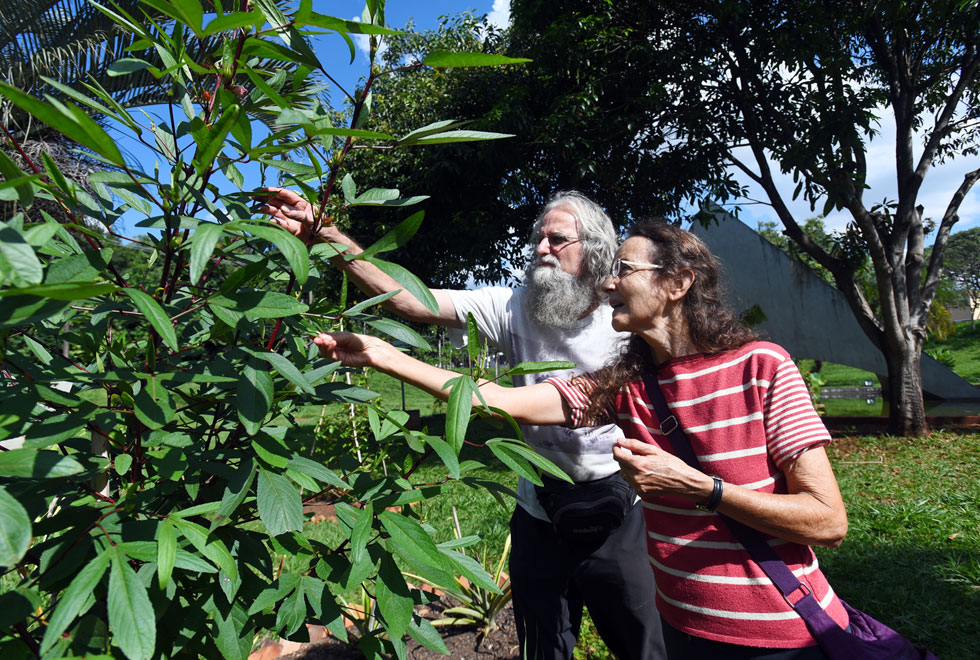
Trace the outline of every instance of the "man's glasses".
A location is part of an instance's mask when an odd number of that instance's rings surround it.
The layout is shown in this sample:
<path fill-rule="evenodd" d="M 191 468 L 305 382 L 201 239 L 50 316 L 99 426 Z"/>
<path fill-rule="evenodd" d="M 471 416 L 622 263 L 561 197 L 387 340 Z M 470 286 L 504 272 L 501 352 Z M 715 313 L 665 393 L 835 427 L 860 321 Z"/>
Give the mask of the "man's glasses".
<path fill-rule="evenodd" d="M 637 262 L 617 258 L 613 261 L 610 273 L 610 277 L 620 279 L 633 272 L 640 270 L 662 269 L 662 265 L 649 263 Z"/>
<path fill-rule="evenodd" d="M 582 239 L 576 236 L 570 236 L 560 232 L 552 232 L 545 235 L 539 234 L 534 237 L 533 245 L 538 245 L 541 241 L 546 239 L 552 249 L 558 249 L 572 243 L 581 241 Z"/>

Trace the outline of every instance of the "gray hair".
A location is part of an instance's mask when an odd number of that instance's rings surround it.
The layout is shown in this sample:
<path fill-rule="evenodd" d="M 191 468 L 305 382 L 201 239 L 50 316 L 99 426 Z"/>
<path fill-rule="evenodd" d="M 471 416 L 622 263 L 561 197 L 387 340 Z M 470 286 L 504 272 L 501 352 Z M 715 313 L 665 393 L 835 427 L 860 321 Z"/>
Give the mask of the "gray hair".
<path fill-rule="evenodd" d="M 618 237 L 610 219 L 600 206 L 579 192 L 571 190 L 556 192 L 543 208 L 536 220 L 532 230 L 531 237 L 537 236 L 540 232 L 545 215 L 553 209 L 564 207 L 571 209 L 578 226 L 577 233 L 583 246 L 587 274 L 592 278 L 594 287 L 597 292 L 609 272 L 618 243 Z"/>

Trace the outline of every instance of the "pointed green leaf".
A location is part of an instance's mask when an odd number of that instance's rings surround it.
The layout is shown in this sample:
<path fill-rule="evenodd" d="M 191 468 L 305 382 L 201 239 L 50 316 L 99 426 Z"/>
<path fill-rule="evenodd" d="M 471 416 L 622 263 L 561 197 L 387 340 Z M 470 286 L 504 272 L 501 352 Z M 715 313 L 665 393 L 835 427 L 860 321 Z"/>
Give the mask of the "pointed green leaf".
<path fill-rule="evenodd" d="M 85 605 L 91 599 L 93 591 L 101 580 L 109 564 L 110 552 L 103 552 L 93 559 L 80 570 L 62 594 L 48 623 L 41 645 L 40 649 L 42 656 L 60 639 L 62 634 L 79 615 L 83 614 Z"/>
<path fill-rule="evenodd" d="M 252 318 L 276 318 L 290 316 L 308 311 L 309 307 L 292 296 L 272 291 L 262 291 L 250 289 L 241 289 L 237 291 L 213 297 L 209 302 L 210 307 L 223 307 L 233 311 L 243 313 Z"/>
<path fill-rule="evenodd" d="M 271 352 L 250 351 L 252 355 L 267 362 L 273 367 L 285 378 L 295 385 L 301 390 L 310 394 L 315 394 L 315 390 L 306 377 L 292 362 L 282 355 Z"/>
<path fill-rule="evenodd" d="M 307 475 L 319 481 L 336 487 L 345 490 L 349 490 L 351 486 L 323 464 L 301 456 L 296 455 L 289 460 L 288 467 Z"/>
<path fill-rule="evenodd" d="M 77 282 L 42 284 L 19 288 L 13 288 L 0 291 L 0 297 L 15 295 L 29 295 L 58 300 L 72 301 L 96 297 L 117 291 L 120 287 L 115 284 L 103 281 L 83 282 Z"/>
<path fill-rule="evenodd" d="M 572 369 L 577 366 L 575 362 L 561 361 L 550 361 L 540 362 L 526 361 L 518 364 L 512 368 L 507 370 L 507 373 L 511 375 L 523 375 L 546 372 Z"/>
<path fill-rule="evenodd" d="M 530 62 L 533 60 L 526 58 L 516 58 L 493 54 L 476 52 L 459 52 L 433 51 L 422 61 L 423 65 L 438 67 L 463 67 L 486 66 L 496 66 L 510 64 L 517 64 Z"/>
<path fill-rule="evenodd" d="M 372 524 L 374 517 L 374 511 L 373 502 L 368 502 L 361 511 L 357 511 L 357 518 L 351 533 L 350 542 L 351 561 L 354 565 L 360 563 L 365 556 L 367 543 L 370 535 L 373 530 Z"/>
<path fill-rule="evenodd" d="M 403 577 L 391 557 L 387 556 L 382 558 L 379 574 L 375 583 L 376 589 L 376 601 L 389 633 L 392 638 L 401 638 L 406 631 L 412 618 L 413 610 L 413 600 Z"/>
<path fill-rule="evenodd" d="M 454 130 L 420 138 L 414 142 L 419 145 L 439 144 L 494 140 L 515 137 L 514 134 L 508 134 L 491 132 L 467 130 Z"/>
<path fill-rule="evenodd" d="M 272 243 L 277 247 L 286 259 L 297 281 L 301 285 L 307 281 L 309 270 L 309 255 L 307 247 L 301 240 L 278 225 L 265 224 L 261 225 L 256 224 L 234 223 L 233 228 L 243 230 Z"/>
<path fill-rule="evenodd" d="M 468 377 L 460 376 L 449 381 L 443 388 L 450 386 L 451 390 L 447 406 L 446 421 L 446 440 L 457 455 L 461 450 L 470 418 L 472 408 L 473 390 L 473 383 Z"/>
<path fill-rule="evenodd" d="M 29 324 L 56 316 L 69 307 L 70 302 L 31 296 L 11 296 L 0 298 L 0 328 Z"/>
<path fill-rule="evenodd" d="M 403 246 L 416 234 L 424 217 L 424 211 L 420 211 L 411 215 L 377 241 L 362 252 L 358 257 L 366 259 L 379 253 L 394 250 Z"/>
<path fill-rule="evenodd" d="M 220 225 L 208 223 L 201 223 L 193 232 L 190 243 L 190 284 L 196 284 L 209 263 L 215 247 L 224 230 Z"/>
<path fill-rule="evenodd" d="M 0 566 L 7 567 L 13 567 L 21 560 L 29 548 L 32 533 L 31 528 L 31 521 L 24 507 L 2 487 L 0 487 Z"/>
<path fill-rule="evenodd" d="M 282 475 L 271 473 L 263 469 L 258 474 L 257 495 L 257 501 L 260 518 L 271 536 L 277 536 L 291 530 L 300 530 L 303 524 L 302 503 L 300 494 L 289 480 Z"/>
<path fill-rule="evenodd" d="M 23 287 L 40 284 L 43 277 L 43 268 L 34 251 L 19 231 L 5 225 L 0 225 L 0 284 L 10 283 L 18 287 Z"/>
<path fill-rule="evenodd" d="M 401 322 L 385 318 L 376 318 L 365 322 L 370 326 L 392 337 L 401 341 L 410 346 L 431 352 L 432 348 L 428 343 L 420 334 Z"/>
<path fill-rule="evenodd" d="M 467 312 L 467 349 L 470 360 L 474 365 L 478 363 L 481 348 L 483 343 L 480 338 L 479 329 L 474 316 L 471 312 Z"/>
<path fill-rule="evenodd" d="M 348 309 L 344 313 L 344 315 L 349 316 L 357 314 L 370 307 L 384 302 L 393 297 L 402 291 L 401 289 L 396 289 L 373 297 L 358 304 Z"/>
<path fill-rule="evenodd" d="M 141 422 L 151 429 L 160 429 L 173 420 L 176 413 L 171 395 L 161 380 L 154 377 L 149 377 L 140 390 L 134 397 L 134 413 Z"/>
<path fill-rule="evenodd" d="M 437 436 L 427 436 L 424 441 L 430 445 L 448 469 L 451 478 L 456 479 L 460 478 L 460 466 L 457 454 L 449 444 Z"/>
<path fill-rule="evenodd" d="M 69 104 L 57 102 L 45 103 L 4 82 L 0 82 L 0 94 L 8 99 L 13 103 L 53 129 L 60 132 L 75 141 L 89 148 L 115 165 L 124 166 L 125 162 L 114 140 L 93 120 L 78 108 Z"/>
<path fill-rule="evenodd" d="M 109 625 L 113 633 L 112 642 L 129 658 L 136 660 L 150 660 L 154 653 L 156 640 L 156 618 L 145 587 L 129 564 L 126 556 L 118 552 L 111 557 L 107 604 Z"/>
<path fill-rule="evenodd" d="M 216 123 L 208 129 L 198 141 L 198 149 L 194 159 L 194 165 L 198 173 L 202 175 L 210 168 L 214 160 L 221 151 L 228 133 L 237 120 L 241 110 L 237 104 L 227 108 Z"/>
<path fill-rule="evenodd" d="M 170 319 L 156 300 L 149 295 L 137 289 L 131 287 L 123 290 L 151 324 L 163 341 L 175 352 L 179 350 L 176 333 Z"/>
<path fill-rule="evenodd" d="M 272 376 L 266 371 L 257 369 L 250 363 L 245 365 L 238 383 L 237 394 L 237 409 L 239 418 L 249 435 L 254 435 L 258 432 L 260 427 L 271 407 L 274 391 Z"/>
<path fill-rule="evenodd" d="M 400 286 L 411 294 L 433 313 L 438 314 L 439 309 L 437 301 L 427 286 L 416 276 L 400 265 L 372 257 L 366 259 L 396 281 Z"/>
<path fill-rule="evenodd" d="M 14 449 L 0 453 L 0 476 L 5 477 L 33 478 L 37 479 L 50 478 L 59 478 L 73 475 L 84 471 L 83 466 L 70 456 L 65 456 L 58 452 L 30 449 Z"/>
<path fill-rule="evenodd" d="M 157 565 L 158 583 L 161 590 L 165 589 L 170 581 L 177 553 L 177 538 L 175 526 L 166 518 L 161 520 L 158 526 L 157 541 Z"/>

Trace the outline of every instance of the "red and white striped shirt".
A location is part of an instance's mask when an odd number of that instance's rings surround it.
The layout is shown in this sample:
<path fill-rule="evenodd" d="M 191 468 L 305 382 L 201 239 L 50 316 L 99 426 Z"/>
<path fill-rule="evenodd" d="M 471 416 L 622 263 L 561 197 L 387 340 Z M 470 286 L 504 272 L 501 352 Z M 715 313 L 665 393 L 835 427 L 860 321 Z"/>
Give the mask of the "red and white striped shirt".
<path fill-rule="evenodd" d="M 704 470 L 734 484 L 765 493 L 787 493 L 780 467 L 807 449 L 828 444 L 830 437 L 813 407 L 805 385 L 794 363 L 781 347 L 767 342 L 752 342 L 738 349 L 715 355 L 694 354 L 671 360 L 657 368 L 658 381 L 671 410 L 686 434 Z M 689 634 L 726 643 L 760 647 L 793 648 L 817 645 L 804 623 L 717 515 L 697 510 L 690 499 L 672 495 L 644 500 L 649 558 L 655 574 L 658 612 L 673 626 Z M 658 422 L 642 383 L 631 383 L 615 397 L 614 409 L 608 413 L 628 437 L 648 442 L 674 453 Z M 807 546 L 769 537 L 769 543 L 827 611 L 843 628 L 848 625 L 848 616 L 821 571 L 813 551 Z M 549 378 L 571 407 L 573 425 L 591 425 L 584 413 L 597 382 L 589 375 L 571 379 Z"/>

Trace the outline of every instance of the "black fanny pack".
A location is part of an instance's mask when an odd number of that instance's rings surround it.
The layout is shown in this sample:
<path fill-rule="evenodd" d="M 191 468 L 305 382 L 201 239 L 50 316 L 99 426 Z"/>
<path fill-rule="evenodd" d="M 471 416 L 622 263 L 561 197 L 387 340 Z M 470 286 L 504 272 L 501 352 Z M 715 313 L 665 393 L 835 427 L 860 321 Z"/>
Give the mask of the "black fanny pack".
<path fill-rule="evenodd" d="M 634 492 L 618 472 L 604 478 L 586 482 L 570 483 L 543 476 L 543 486 L 534 486 L 539 502 L 551 520 L 555 533 L 567 546 L 576 551 L 589 553 L 601 546 L 611 532 L 620 526 L 633 505 L 635 498 Z"/>

